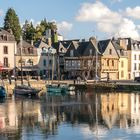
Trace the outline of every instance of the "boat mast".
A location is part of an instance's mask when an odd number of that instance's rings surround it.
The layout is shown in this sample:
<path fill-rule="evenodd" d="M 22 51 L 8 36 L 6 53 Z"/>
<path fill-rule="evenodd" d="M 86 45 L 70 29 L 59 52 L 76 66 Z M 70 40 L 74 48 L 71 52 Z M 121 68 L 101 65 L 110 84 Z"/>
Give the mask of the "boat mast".
<path fill-rule="evenodd" d="M 96 106 L 95 104 L 96 109 L 95 107 L 96 117 L 96 139 L 98 140 L 98 100 L 97 93 L 94 95 L 96 95 L 95 100 Z"/>
<path fill-rule="evenodd" d="M 20 36 L 20 54 L 21 66 L 21 85 L 23 85 L 23 72 L 22 59 L 22 36 Z"/>
<path fill-rule="evenodd" d="M 59 58 L 59 54 L 57 54 L 57 61 L 58 69 L 57 73 L 58 71 L 57 77 L 58 75 L 58 85 L 60 82 L 60 68 L 59 61 L 60 63 Z"/>
<path fill-rule="evenodd" d="M 53 59 L 52 64 L 52 83 L 53 83 L 54 71 L 54 54 L 52 52 L 52 61 Z"/>
<path fill-rule="evenodd" d="M 97 53 L 98 46 L 97 37 L 95 37 L 95 44 L 96 52 L 95 57 L 96 55 L 96 60 L 95 73 L 95 79 L 97 82 L 98 78 L 98 51 Z"/>

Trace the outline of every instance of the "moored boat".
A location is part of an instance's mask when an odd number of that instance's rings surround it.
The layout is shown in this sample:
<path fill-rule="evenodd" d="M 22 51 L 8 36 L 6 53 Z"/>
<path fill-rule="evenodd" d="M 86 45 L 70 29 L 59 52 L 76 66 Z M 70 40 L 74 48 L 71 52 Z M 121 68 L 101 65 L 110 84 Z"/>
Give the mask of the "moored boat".
<path fill-rule="evenodd" d="M 4 86 L 0 86 L 0 98 L 5 98 L 6 96 L 6 88 L 5 90 Z"/>
<path fill-rule="evenodd" d="M 17 85 L 19 86 L 15 86 L 14 90 L 14 94 L 17 95 L 30 96 L 37 96 L 37 95 L 40 90 L 34 88 L 29 86 L 23 85 Z"/>
<path fill-rule="evenodd" d="M 46 88 L 47 86 L 47 91 L 48 95 L 66 95 L 68 90 L 68 88 L 64 86 L 56 85 L 47 85 Z"/>

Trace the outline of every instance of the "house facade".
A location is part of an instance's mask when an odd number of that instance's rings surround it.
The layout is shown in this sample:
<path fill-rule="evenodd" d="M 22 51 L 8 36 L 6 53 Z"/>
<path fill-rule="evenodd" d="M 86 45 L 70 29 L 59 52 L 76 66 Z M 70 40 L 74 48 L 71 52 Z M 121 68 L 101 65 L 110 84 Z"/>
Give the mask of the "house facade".
<path fill-rule="evenodd" d="M 17 76 L 20 76 L 21 74 L 21 68 L 23 72 L 23 76 L 27 76 L 28 75 L 33 76 L 37 76 L 39 75 L 38 71 L 38 67 L 37 50 L 33 45 L 27 42 L 22 40 L 22 41 L 19 42 L 17 46 L 17 53 L 15 55 L 16 65 L 15 65 L 17 68 Z"/>
<path fill-rule="evenodd" d="M 96 42 L 97 41 L 93 38 L 91 38 L 90 41 L 85 42 L 73 41 L 72 42 L 67 51 L 65 55 L 65 65 L 64 69 L 68 76 L 67 78 L 74 79 L 78 77 L 79 77 L 84 80 L 93 79 L 98 75 L 99 77 L 100 73 L 100 54 L 97 47 Z M 97 61 L 99 65 L 96 65 L 96 63 Z"/>
<path fill-rule="evenodd" d="M 36 45 L 38 58 L 37 60 L 38 62 L 38 66 L 39 76 L 40 74 L 41 78 L 54 79 L 56 78 L 57 72 L 57 56 L 56 49 L 55 49 L 51 46 L 49 46 L 46 42 L 42 41 L 41 41 Z"/>
<path fill-rule="evenodd" d="M 103 78 L 107 77 L 111 80 L 115 80 L 119 79 L 119 56 L 117 51 L 115 47 L 110 39 L 106 40 L 99 41 L 98 45 L 99 51 L 102 54 L 101 59 L 101 79 L 105 79 Z"/>
<path fill-rule="evenodd" d="M 128 58 L 128 79 L 134 79 L 135 77 L 140 76 L 140 42 L 132 39 L 130 38 L 120 38 L 119 40 L 120 46 L 124 48 L 126 50 Z"/>
<path fill-rule="evenodd" d="M 6 31 L 1 28 L 0 29 L 0 63 L 1 71 L 3 75 L 4 76 L 8 75 L 12 75 L 13 73 L 12 69 L 13 70 L 15 66 L 15 54 L 17 50 L 16 49 L 17 47 L 15 39 L 13 34 L 10 33 Z"/>

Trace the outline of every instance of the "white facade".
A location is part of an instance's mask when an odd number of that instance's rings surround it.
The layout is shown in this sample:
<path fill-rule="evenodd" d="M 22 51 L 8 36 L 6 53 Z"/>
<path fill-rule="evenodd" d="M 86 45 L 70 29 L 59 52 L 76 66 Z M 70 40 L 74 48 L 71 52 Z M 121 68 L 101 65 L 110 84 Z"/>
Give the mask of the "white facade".
<path fill-rule="evenodd" d="M 8 69 L 13 69 L 15 66 L 15 59 L 16 47 L 17 49 L 16 45 L 16 41 L 0 41 L 0 61 L 3 66 Z M 6 66 L 4 62 L 4 58 L 7 58 L 8 60 L 8 65 Z M 4 47 L 7 47 L 7 53 L 4 53 Z"/>
<path fill-rule="evenodd" d="M 43 76 L 49 78 L 47 77 L 51 77 L 52 74 L 51 74 L 53 70 L 54 76 L 56 73 L 56 53 L 54 54 L 50 53 L 54 51 L 56 52 L 56 50 L 50 47 L 51 48 L 39 48 L 37 49 L 38 55 L 38 65 L 41 76 L 42 74 Z M 50 72 L 50 76 L 49 74 Z"/>
<path fill-rule="evenodd" d="M 131 47 L 131 79 L 133 79 L 138 76 L 140 76 L 140 44 L 133 44 Z"/>

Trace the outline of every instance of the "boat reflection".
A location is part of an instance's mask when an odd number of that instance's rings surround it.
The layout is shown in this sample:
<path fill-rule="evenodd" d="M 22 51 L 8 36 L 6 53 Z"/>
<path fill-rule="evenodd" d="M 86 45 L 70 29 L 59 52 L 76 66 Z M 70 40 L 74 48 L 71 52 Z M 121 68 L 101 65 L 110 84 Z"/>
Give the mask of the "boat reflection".
<path fill-rule="evenodd" d="M 97 93 L 90 91 L 82 92 L 78 91 L 74 96 L 46 96 L 46 98 L 40 100 L 24 99 L 18 99 L 6 100 L 0 103 L 0 139 L 11 139 L 15 140 L 26 139 L 52 139 L 52 137 L 62 139 L 66 139 L 66 135 L 65 131 L 68 130 L 69 137 L 71 138 L 78 135 L 77 140 L 85 139 L 89 139 L 108 138 L 112 139 L 118 136 L 118 132 L 121 139 L 126 134 L 130 137 L 136 137 L 132 134 L 140 134 L 140 97 L 139 93 Z M 124 135 L 121 133 L 123 129 Z M 114 132 L 117 130 L 117 133 Z"/>

